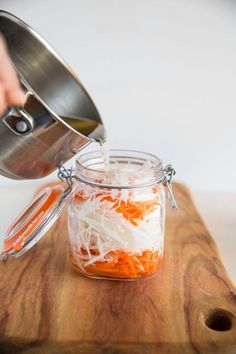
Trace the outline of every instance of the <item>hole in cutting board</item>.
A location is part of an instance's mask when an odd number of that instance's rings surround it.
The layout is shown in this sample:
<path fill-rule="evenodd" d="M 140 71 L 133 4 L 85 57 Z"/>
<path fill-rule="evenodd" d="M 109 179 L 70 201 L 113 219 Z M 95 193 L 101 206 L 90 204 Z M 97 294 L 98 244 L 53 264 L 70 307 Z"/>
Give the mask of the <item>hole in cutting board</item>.
<path fill-rule="evenodd" d="M 222 309 L 215 309 L 208 312 L 208 313 L 205 317 L 205 323 L 207 327 L 215 331 L 229 331 L 232 327 L 234 316 L 232 313 Z"/>

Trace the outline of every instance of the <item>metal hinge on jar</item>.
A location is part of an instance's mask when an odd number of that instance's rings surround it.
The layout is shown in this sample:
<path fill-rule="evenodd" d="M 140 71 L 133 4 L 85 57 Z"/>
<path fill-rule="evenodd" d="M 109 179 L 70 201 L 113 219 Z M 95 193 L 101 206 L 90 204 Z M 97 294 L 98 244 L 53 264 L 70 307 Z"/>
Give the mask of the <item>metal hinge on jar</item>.
<path fill-rule="evenodd" d="M 167 188 L 171 205 L 171 206 L 173 210 L 177 210 L 178 209 L 177 204 L 174 197 L 172 189 L 172 179 L 173 177 L 176 173 L 175 169 L 171 166 L 173 165 L 168 164 L 164 169 L 163 171 L 164 173 L 163 183 Z"/>
<path fill-rule="evenodd" d="M 65 190 L 64 194 L 67 195 L 72 191 L 73 182 L 74 174 L 74 170 L 71 166 L 71 168 L 66 168 L 65 166 L 61 165 L 58 167 L 58 171 L 57 176 L 60 180 L 60 181 L 65 182 L 68 184 L 68 188 Z"/>

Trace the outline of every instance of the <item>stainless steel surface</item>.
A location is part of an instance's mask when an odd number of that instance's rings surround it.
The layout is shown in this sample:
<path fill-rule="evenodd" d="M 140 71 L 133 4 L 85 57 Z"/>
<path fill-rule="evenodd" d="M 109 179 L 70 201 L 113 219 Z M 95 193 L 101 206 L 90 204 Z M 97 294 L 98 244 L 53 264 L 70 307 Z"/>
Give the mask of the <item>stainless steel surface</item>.
<path fill-rule="evenodd" d="M 65 162 L 91 141 L 103 139 L 105 134 L 101 118 L 94 104 L 86 91 L 78 79 L 57 54 L 35 31 L 18 18 L 4 11 L 0 11 L 0 31 L 6 40 L 11 58 L 21 80 L 22 85 L 27 95 L 27 99 L 23 109 L 11 108 L 0 121 L 0 174 L 13 179 L 31 179 L 44 177 L 56 169 L 61 163 Z M 94 122 L 94 129 L 83 135 L 69 124 L 70 120 L 63 121 L 63 117 L 74 117 Z"/>

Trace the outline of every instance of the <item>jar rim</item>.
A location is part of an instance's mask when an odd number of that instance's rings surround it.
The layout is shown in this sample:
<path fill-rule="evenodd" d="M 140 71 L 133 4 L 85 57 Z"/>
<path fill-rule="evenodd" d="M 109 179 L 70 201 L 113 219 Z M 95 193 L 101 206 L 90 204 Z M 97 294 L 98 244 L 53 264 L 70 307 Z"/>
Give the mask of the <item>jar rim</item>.
<path fill-rule="evenodd" d="M 162 160 L 153 154 L 137 150 L 123 149 L 109 149 L 111 164 L 118 160 L 118 164 L 124 163 L 128 164 L 129 162 L 134 165 L 139 165 L 140 169 L 136 171 L 128 171 L 116 169 L 110 171 L 104 168 L 104 162 L 101 150 L 95 150 L 79 155 L 76 160 L 76 179 L 83 183 L 103 188 L 110 188 L 129 189 L 145 187 L 161 182 L 164 176 Z M 127 182 L 128 177 L 137 174 L 134 182 Z M 118 174 L 125 178 L 117 183 L 117 178 L 113 178 Z"/>

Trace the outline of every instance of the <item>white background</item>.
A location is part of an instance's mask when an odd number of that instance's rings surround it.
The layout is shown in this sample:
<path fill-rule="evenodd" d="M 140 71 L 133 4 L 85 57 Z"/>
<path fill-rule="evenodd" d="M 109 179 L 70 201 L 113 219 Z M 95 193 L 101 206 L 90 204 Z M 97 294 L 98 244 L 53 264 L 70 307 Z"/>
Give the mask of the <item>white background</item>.
<path fill-rule="evenodd" d="M 166 163 L 171 163 L 176 167 L 179 179 L 188 184 L 193 190 L 196 201 L 222 252 L 225 264 L 232 277 L 236 280 L 235 254 L 236 242 L 235 230 L 236 226 L 235 210 L 236 200 L 236 62 L 236 1 L 232 0 L 53 0 L 0 0 L 0 7 L 13 13 L 23 19 L 35 29 L 56 48 L 78 75 L 93 98 L 105 122 L 111 147 L 139 149 L 157 154 Z M 0 230 L 1 234 L 11 220 L 31 197 L 36 185 L 43 181 L 25 182 L 14 182 L 0 176 L 1 215 Z"/>
<path fill-rule="evenodd" d="M 235 159 L 236 141 L 236 1 L 232 0 L 53 0 L 0 0 L 1 8 L 9 11 L 23 19 L 34 28 L 55 47 L 77 73 L 95 101 L 106 125 L 111 147 L 140 149 L 159 155 L 165 163 L 172 163 L 177 169 L 179 178 L 197 190 L 236 190 L 236 163 Z M 0 183 L 8 183 L 6 179 L 1 178 Z"/>

